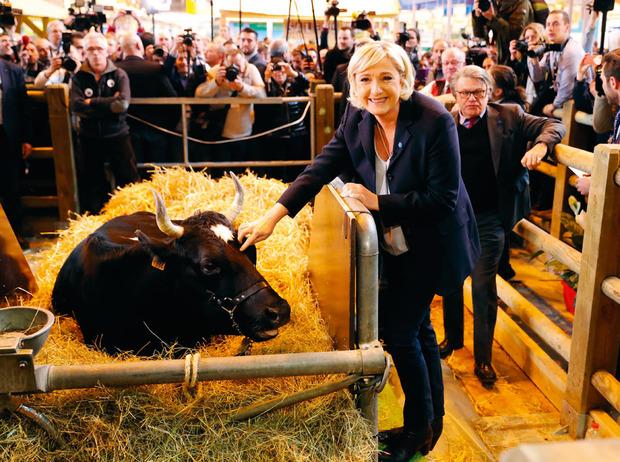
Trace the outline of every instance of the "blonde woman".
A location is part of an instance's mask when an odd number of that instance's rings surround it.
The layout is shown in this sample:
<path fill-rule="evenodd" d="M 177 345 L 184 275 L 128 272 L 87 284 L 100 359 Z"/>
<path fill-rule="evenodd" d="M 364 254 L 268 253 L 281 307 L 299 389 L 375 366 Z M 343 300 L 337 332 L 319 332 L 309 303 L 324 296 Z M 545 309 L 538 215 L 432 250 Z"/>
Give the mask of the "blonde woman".
<path fill-rule="evenodd" d="M 448 293 L 458 286 L 470 272 L 479 254 L 479 244 L 472 208 L 460 175 L 458 141 L 454 120 L 441 104 L 414 91 L 414 73 L 411 63 L 403 49 L 392 43 L 375 41 L 357 49 L 349 64 L 350 103 L 334 136 L 312 163 L 294 181 L 270 210 L 259 220 L 241 225 L 238 236 L 243 248 L 269 237 L 277 223 L 286 215 L 293 216 L 336 176 L 346 177 L 350 181 L 343 186 L 342 195 L 359 199 L 373 214 L 381 239 L 379 321 L 380 335 L 395 362 L 406 398 L 404 410 L 404 428 L 389 434 L 386 451 L 379 455 L 381 461 L 407 461 L 417 452 L 427 453 L 441 434 L 444 410 L 441 368 L 436 339 L 430 320 L 430 304 L 435 293 Z"/>
<path fill-rule="evenodd" d="M 516 73 L 518 85 L 526 88 L 527 103 L 531 104 L 537 94 L 536 88 L 534 83 L 530 77 L 527 65 L 527 53 L 525 45 L 529 48 L 534 48 L 545 43 L 546 39 L 545 28 L 542 24 L 535 22 L 527 25 L 523 30 L 519 39 L 522 45 L 518 44 L 517 40 L 512 40 L 509 47 L 510 53 L 510 58 L 508 64 Z"/>

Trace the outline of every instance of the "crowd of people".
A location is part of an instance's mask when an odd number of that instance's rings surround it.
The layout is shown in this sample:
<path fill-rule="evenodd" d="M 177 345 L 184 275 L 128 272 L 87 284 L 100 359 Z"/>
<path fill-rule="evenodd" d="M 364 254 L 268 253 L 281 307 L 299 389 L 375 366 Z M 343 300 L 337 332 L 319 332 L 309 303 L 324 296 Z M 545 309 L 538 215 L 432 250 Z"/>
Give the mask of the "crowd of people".
<path fill-rule="evenodd" d="M 99 212 L 110 188 L 103 166 L 108 161 L 118 187 L 140 179 L 137 162 L 179 162 L 182 144 L 167 134 L 180 131 L 181 115 L 176 107 L 129 105 L 132 97 L 258 98 L 307 95 L 312 81 L 326 81 L 343 94 L 334 138 L 262 220 L 241 226 L 239 235 L 245 246 L 267 238 L 283 215 L 293 215 L 337 174 L 349 179 L 343 194 L 359 199 L 375 214 L 382 238 L 381 327 L 386 346 L 394 358 L 405 393 L 405 428 L 386 436 L 388 450 L 381 460 L 408 460 L 418 450 L 429 450 L 442 432 L 443 398 L 439 360 L 463 346 L 463 279 L 471 274 L 474 311 L 474 370 L 483 385 L 492 387 L 497 379 L 490 354 L 497 312 L 496 273 L 509 280 L 515 274 L 508 259 L 510 231 L 516 222 L 529 214 L 531 207 L 547 208 L 553 196 L 533 170 L 544 160 L 553 161 L 553 149 L 566 131 L 553 112 L 572 98 L 580 110 L 592 113 L 598 142 L 620 142 L 620 116 L 611 111 L 620 104 L 620 50 L 611 37 L 606 54 L 593 53 L 592 33 L 581 43 L 570 35 L 570 17 L 562 10 L 549 11 L 544 1 L 517 0 L 475 1 L 471 22 L 476 39 L 435 40 L 427 53 L 420 48 L 420 33 L 415 27 L 382 40 L 371 27 L 361 41 L 348 26 L 339 27 L 334 48 L 327 48 L 330 19 L 326 16 L 319 43 L 292 44 L 283 39 L 259 39 L 257 32 L 247 26 L 233 39 L 225 27 L 212 42 L 191 32 L 179 35 L 139 33 L 108 34 L 67 31 L 60 20 L 47 24 L 47 39 L 16 38 L 8 32 L 0 36 L 0 78 L 2 84 L 0 150 L 14 154 L 0 156 L 1 200 L 18 233 L 20 229 L 18 195 L 19 159 L 27 158 L 31 149 L 25 83 L 39 89 L 54 83 L 69 83 L 78 144 L 80 193 L 85 211 Z M 309 159 L 309 122 L 302 119 L 305 103 L 295 102 L 274 105 L 228 104 L 192 105 L 188 123 L 191 137 L 221 144 L 193 144 L 193 160 L 237 161 Z M 445 339 L 438 346 L 427 310 L 435 292 L 444 295 Z M 589 176 L 579 178 L 576 189 L 588 202 Z M 284 171 L 283 178 L 292 181 L 298 172 Z M 589 26 L 592 31 L 598 14 L 593 12 Z M 266 136 L 246 139 L 260 132 Z"/>

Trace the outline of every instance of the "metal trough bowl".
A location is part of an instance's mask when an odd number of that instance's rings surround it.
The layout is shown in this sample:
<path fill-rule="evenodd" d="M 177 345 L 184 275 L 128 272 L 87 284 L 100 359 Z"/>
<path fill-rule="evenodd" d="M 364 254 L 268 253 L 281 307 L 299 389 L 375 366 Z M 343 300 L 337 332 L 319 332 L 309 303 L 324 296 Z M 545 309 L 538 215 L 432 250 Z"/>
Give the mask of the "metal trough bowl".
<path fill-rule="evenodd" d="M 55 319 L 54 315 L 50 311 L 41 308 L 16 306 L 0 309 L 0 344 L 3 339 L 16 338 L 19 340 L 18 347 L 24 349 L 29 349 L 33 350 L 33 357 L 37 354 L 45 343 Z"/>

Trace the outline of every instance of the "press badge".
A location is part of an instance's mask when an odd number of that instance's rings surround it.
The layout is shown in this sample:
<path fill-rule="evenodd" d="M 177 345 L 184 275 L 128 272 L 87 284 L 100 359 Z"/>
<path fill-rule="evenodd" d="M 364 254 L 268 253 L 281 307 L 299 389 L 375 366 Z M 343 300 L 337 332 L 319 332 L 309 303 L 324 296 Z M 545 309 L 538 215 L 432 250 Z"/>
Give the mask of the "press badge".
<path fill-rule="evenodd" d="M 112 79 L 108 79 L 106 83 L 109 88 L 113 88 L 115 84 L 115 81 Z"/>
<path fill-rule="evenodd" d="M 93 95 L 93 90 L 90 88 L 86 88 L 84 91 L 85 96 L 88 98 L 92 97 Z"/>

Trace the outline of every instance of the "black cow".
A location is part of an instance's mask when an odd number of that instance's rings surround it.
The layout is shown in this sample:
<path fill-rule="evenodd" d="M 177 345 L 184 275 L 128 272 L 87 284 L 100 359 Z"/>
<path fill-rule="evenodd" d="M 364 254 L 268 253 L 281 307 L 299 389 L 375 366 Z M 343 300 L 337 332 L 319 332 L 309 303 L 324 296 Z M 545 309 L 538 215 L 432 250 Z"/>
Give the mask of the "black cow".
<path fill-rule="evenodd" d="M 211 211 L 200 212 L 184 220 L 170 220 L 160 195 L 153 190 L 158 213 L 139 212 L 110 220 L 81 242 L 72 252 L 61 268 L 53 290 L 52 301 L 55 312 L 74 315 L 88 344 L 96 345 L 111 353 L 130 351 L 136 354 L 149 355 L 173 346 L 193 347 L 210 336 L 218 334 L 242 334 L 258 342 L 276 337 L 279 327 L 289 322 L 290 308 L 287 302 L 277 295 L 255 268 L 256 251 L 253 247 L 247 255 L 240 252 L 232 222 L 241 210 L 244 192 L 237 178 L 231 173 L 237 191 L 231 210 L 224 214 Z"/>

